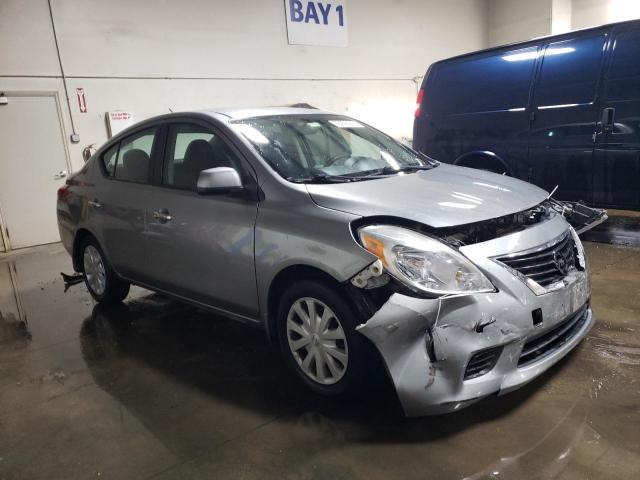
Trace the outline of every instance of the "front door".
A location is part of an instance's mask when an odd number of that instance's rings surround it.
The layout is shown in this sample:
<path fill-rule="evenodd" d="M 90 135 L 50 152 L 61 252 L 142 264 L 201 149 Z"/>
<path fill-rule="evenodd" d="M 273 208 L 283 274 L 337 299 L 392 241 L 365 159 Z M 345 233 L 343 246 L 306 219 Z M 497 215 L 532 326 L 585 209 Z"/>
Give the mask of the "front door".
<path fill-rule="evenodd" d="M 529 142 L 529 161 L 534 183 L 549 191 L 556 189 L 554 198 L 561 200 L 582 200 L 588 203 L 593 202 L 593 149 L 597 115 L 596 92 L 601 70 L 603 46 L 606 38 L 604 32 L 548 44 L 541 59 L 542 63 L 535 87 L 532 113 L 533 117 Z"/>
<path fill-rule="evenodd" d="M 621 208 L 640 208 L 640 31 L 639 27 L 622 26 L 614 30 L 611 46 L 611 53 L 602 88 L 601 112 L 594 159 L 595 167 L 595 204 Z"/>
<path fill-rule="evenodd" d="M 206 126 L 193 123 L 174 123 L 168 129 L 161 179 L 148 200 L 147 225 L 148 264 L 151 285 L 234 313 L 253 318 L 257 317 L 258 307 L 254 260 L 254 227 L 257 214 L 257 202 L 242 194 L 200 195 L 195 191 L 198 174 L 205 169 L 224 166 L 236 168 L 246 178 L 248 174 L 239 155 L 219 133 Z"/>
<path fill-rule="evenodd" d="M 64 140 L 57 103 L 55 96 L 14 96 L 7 93 L 8 103 L 0 105 L 0 221 L 4 230 L 5 249 L 13 249 L 56 242 L 60 240 L 57 224 L 56 211 L 56 193 L 58 188 L 64 184 L 68 169 Z"/>

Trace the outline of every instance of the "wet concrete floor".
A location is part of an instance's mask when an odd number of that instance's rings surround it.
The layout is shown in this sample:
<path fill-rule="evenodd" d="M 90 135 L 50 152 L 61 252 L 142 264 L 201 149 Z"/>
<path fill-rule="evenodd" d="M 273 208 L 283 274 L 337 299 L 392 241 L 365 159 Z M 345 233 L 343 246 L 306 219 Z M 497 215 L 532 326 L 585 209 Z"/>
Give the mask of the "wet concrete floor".
<path fill-rule="evenodd" d="M 609 219 L 601 224 L 583 234 L 583 240 L 616 245 L 640 247 L 640 212 L 632 211 L 608 210 Z"/>
<path fill-rule="evenodd" d="M 400 418 L 397 402 L 389 386 L 382 380 L 353 399 L 325 400 L 303 391 L 290 379 L 262 332 L 136 288 L 123 306 L 108 308 L 94 305 L 82 284 L 65 292 L 58 272 L 70 270 L 69 258 L 60 245 L 44 246 L 0 259 L 0 479 L 152 478 L 335 479 L 482 479 L 627 479 L 640 477 L 640 249 L 586 243 L 593 279 L 593 305 L 598 321 L 588 337 L 574 352 L 536 381 L 509 395 L 488 399 L 455 414 L 417 419 Z"/>

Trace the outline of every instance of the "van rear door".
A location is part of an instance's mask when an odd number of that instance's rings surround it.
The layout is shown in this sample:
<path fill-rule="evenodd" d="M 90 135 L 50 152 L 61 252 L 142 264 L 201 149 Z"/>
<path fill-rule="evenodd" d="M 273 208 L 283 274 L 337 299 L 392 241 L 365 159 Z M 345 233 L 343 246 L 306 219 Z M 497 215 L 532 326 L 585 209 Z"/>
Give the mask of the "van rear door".
<path fill-rule="evenodd" d="M 543 53 L 541 65 L 535 85 L 531 115 L 532 120 L 529 138 L 529 162 L 534 183 L 551 192 L 558 186 L 554 197 L 563 200 L 584 201 L 590 204 L 593 200 L 593 156 L 594 138 L 599 110 L 596 104 L 596 91 L 601 72 L 604 43 L 607 37 L 604 31 L 582 34 L 548 43 Z"/>
<path fill-rule="evenodd" d="M 628 25 L 622 25 L 615 28 L 610 43 L 610 55 L 601 90 L 602 97 L 594 157 L 595 178 L 594 187 L 594 203 L 613 207 L 635 209 L 640 208 L 640 23 Z"/>

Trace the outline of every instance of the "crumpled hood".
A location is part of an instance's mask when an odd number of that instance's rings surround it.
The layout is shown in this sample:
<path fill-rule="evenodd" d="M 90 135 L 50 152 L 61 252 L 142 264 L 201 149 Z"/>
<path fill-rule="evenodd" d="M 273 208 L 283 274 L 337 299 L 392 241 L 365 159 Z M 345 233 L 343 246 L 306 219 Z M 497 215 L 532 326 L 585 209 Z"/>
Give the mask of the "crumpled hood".
<path fill-rule="evenodd" d="M 533 185 L 513 178 L 479 170 L 443 164 L 434 169 L 370 180 L 347 183 L 323 184 L 308 184 L 307 189 L 314 202 L 321 206 L 362 216 L 395 216 L 415 221 L 436 228 L 467 224 L 495 218 L 528 209 L 543 201 L 549 193 Z"/>

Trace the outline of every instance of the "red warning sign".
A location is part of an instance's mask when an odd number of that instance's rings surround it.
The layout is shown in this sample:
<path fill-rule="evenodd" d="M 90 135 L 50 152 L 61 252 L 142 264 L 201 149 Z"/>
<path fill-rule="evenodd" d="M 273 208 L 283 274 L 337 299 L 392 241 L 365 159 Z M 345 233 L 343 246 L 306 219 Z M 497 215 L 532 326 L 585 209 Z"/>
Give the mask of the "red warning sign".
<path fill-rule="evenodd" d="M 81 113 L 86 113 L 87 111 L 86 100 L 84 90 L 83 88 L 76 88 L 77 100 L 78 98 L 79 109 Z"/>

